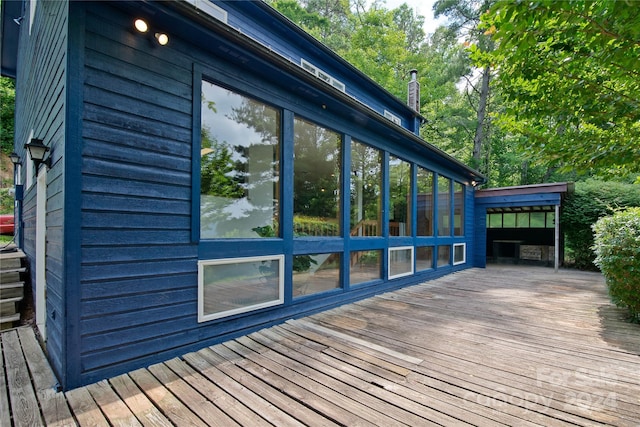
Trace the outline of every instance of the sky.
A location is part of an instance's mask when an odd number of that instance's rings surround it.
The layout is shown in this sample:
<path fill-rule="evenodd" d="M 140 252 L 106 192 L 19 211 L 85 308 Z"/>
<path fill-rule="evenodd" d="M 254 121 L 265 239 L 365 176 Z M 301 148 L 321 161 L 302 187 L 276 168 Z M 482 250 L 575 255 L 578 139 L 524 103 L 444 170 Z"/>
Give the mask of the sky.
<path fill-rule="evenodd" d="M 425 16 L 425 24 L 424 29 L 426 34 L 433 33 L 438 26 L 443 24 L 446 22 L 446 18 L 442 17 L 437 20 L 433 17 L 432 7 L 436 0 L 386 0 L 385 3 L 387 9 L 394 9 L 405 3 L 420 15 Z"/>

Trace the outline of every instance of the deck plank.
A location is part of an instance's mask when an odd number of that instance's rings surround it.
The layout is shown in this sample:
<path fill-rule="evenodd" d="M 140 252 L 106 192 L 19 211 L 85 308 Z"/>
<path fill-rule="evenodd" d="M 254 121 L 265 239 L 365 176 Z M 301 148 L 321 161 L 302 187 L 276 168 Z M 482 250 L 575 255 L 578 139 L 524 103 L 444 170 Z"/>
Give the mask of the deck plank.
<path fill-rule="evenodd" d="M 175 359 L 166 362 L 166 365 L 172 369 L 176 374 L 182 378 L 194 388 L 198 390 L 217 406 L 221 409 L 222 413 L 220 420 L 225 425 L 231 427 L 243 424 L 249 424 L 254 419 L 246 416 L 247 411 L 237 399 L 223 390 L 214 383 L 210 381 L 183 360 Z"/>
<path fill-rule="evenodd" d="M 6 377 L 5 372 L 5 364 L 4 355 L 1 346 L 3 341 L 0 341 L 0 426 L 11 426 L 11 420 L 9 400 L 7 392 L 8 390 Z M 0 335 L 0 339 L 4 337 L 4 334 Z"/>
<path fill-rule="evenodd" d="M 140 369 L 129 373 L 129 376 L 135 381 L 137 385 L 158 408 L 166 416 L 176 425 L 187 425 L 197 427 L 203 427 L 207 424 L 202 420 L 176 397 L 146 369 Z"/>
<path fill-rule="evenodd" d="M 117 394 L 110 386 L 107 380 L 103 380 L 86 387 L 93 398 L 107 418 L 111 425 L 117 427 L 142 427 L 140 423 L 124 402 L 119 398 Z"/>
<path fill-rule="evenodd" d="M 6 375 L 13 422 L 14 426 L 22 426 L 29 427 L 43 424 L 35 392 L 28 373 L 28 368 L 20 344 L 17 332 L 14 330 L 2 334 L 2 344 L 6 369 Z"/>
<path fill-rule="evenodd" d="M 92 427 L 95 426 L 108 426 L 109 424 L 105 417 L 85 386 L 65 392 L 65 397 L 76 419 L 80 426 Z"/>
<path fill-rule="evenodd" d="M 235 363 L 230 364 L 226 363 L 221 363 L 217 365 L 220 370 L 241 384 L 256 391 L 262 397 L 276 407 L 295 418 L 295 421 L 291 422 L 284 420 L 289 425 L 301 423 L 310 427 L 319 426 L 335 426 L 336 424 L 330 420 L 290 397 L 280 389 L 275 388 L 269 384 L 262 375 L 263 371 L 256 372 L 245 368 L 244 360 L 237 358 L 237 354 L 223 346 L 216 346 L 211 349 L 222 357 Z"/>
<path fill-rule="evenodd" d="M 72 416 L 64 395 L 56 390 L 58 383 L 48 363 L 40 346 L 37 342 L 33 329 L 29 328 L 21 328 L 17 330 L 20 341 L 31 375 L 42 414 L 46 425 L 51 426 L 75 426 L 76 424 Z"/>
<path fill-rule="evenodd" d="M 231 393 L 248 408 L 255 412 L 261 418 L 258 424 L 265 425 L 300 425 L 299 422 L 269 402 L 259 394 L 260 387 L 254 385 L 250 388 L 246 387 L 234 377 L 235 372 L 230 373 L 233 363 L 226 363 L 216 356 L 210 348 L 197 352 L 197 356 L 202 359 L 199 363 L 206 362 L 211 366 L 206 368 L 206 376 Z M 225 363 L 229 366 L 220 366 Z M 199 366 L 207 366 L 203 364 Z"/>
<path fill-rule="evenodd" d="M 215 427 L 223 427 L 227 425 L 227 419 L 226 414 L 217 407 L 202 394 L 192 387 L 168 367 L 164 364 L 157 364 L 149 367 L 148 370 L 166 387 L 196 414 L 209 425 Z"/>
<path fill-rule="evenodd" d="M 169 427 L 173 425 L 144 394 L 136 385 L 128 375 L 124 374 L 110 379 L 109 382 L 112 387 L 143 426 L 148 427 Z"/>

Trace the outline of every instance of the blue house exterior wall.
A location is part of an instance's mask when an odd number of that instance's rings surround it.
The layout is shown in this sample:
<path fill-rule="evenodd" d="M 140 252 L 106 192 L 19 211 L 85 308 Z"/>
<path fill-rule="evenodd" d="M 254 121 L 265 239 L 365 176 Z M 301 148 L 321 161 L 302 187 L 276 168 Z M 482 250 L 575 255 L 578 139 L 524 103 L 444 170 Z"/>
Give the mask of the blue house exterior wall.
<path fill-rule="evenodd" d="M 182 354 L 266 326 L 470 267 L 476 255 L 474 189 L 469 183 L 478 175 L 430 147 L 410 139 L 393 125 L 373 119 L 369 112 L 356 111 L 337 98 L 251 51 L 241 50 L 225 56 L 228 44 L 221 35 L 202 29 L 194 32 L 189 19 L 180 17 L 180 9 L 161 3 L 130 2 L 38 2 L 49 5 L 46 37 L 59 66 L 54 79 L 35 81 L 35 74 L 41 71 L 30 63 L 28 49 L 35 45 L 27 37 L 20 40 L 25 49 L 21 63 L 31 65 L 20 68 L 18 82 L 34 72 L 29 88 L 19 88 L 18 99 L 24 110 L 39 109 L 51 117 L 45 125 L 36 125 L 36 135 L 52 146 L 53 166 L 49 173 L 49 197 L 47 223 L 47 303 L 48 353 L 64 388 L 69 389 Z M 283 109 L 283 176 L 292 176 L 293 116 L 300 115 L 343 134 L 343 145 L 347 148 L 354 138 L 382 149 L 387 160 L 391 154 L 413 163 L 414 178 L 417 164 L 465 185 L 464 236 L 294 239 L 292 230 L 283 226 L 283 238 L 200 242 L 196 232 L 199 190 L 197 169 L 200 89 L 202 75 Z M 395 246 L 448 245 L 466 243 L 466 263 L 436 268 L 393 280 L 381 280 L 350 289 L 346 271 L 342 269 L 344 288 L 293 300 L 290 276 L 285 283 L 284 305 L 198 324 L 197 313 L 197 260 L 282 253 L 289 271 L 294 254 L 379 249 Z M 354 97 L 368 103 L 373 111 L 384 107 L 389 94 L 372 90 L 368 82 L 358 84 L 358 77 L 308 44 L 287 46 L 282 36 L 275 40 L 294 57 L 308 57 L 346 84 Z M 132 19 L 152 7 L 154 23 L 172 29 L 170 45 L 160 48 L 131 29 Z M 35 190 L 25 191 L 24 206 L 25 251 L 35 263 Z M 252 22 L 250 12 L 263 17 L 262 7 L 248 2 L 228 2 L 239 25 L 262 29 L 261 37 L 268 37 L 268 23 Z M 407 109 L 401 111 L 397 100 L 387 100 L 410 130 L 416 116 Z M 34 119 L 17 121 L 17 148 L 25 139 Z M 292 201 L 283 196 L 281 223 L 293 224 Z M 293 193 L 292 181 L 282 180 L 282 194 Z M 343 176 L 349 176 L 349 150 L 345 148 Z M 342 223 L 349 224 L 349 209 L 342 210 Z M 342 194 L 350 194 L 349 182 L 342 181 Z M 42 99 L 56 99 L 52 104 L 41 104 Z M 56 84 L 33 90 L 48 81 Z"/>
<path fill-rule="evenodd" d="M 67 44 L 68 10 L 65 2 L 38 2 L 31 7 L 27 3 L 23 9 L 24 16 L 20 30 L 20 47 L 18 51 L 18 63 L 16 85 L 16 103 L 15 150 L 22 158 L 22 174 L 20 178 L 24 189 L 20 235 L 23 249 L 28 258 L 30 279 L 34 290 L 45 284 L 36 282 L 36 266 L 44 261 L 46 268 L 46 287 L 47 349 L 54 369 L 59 376 L 64 374 L 65 334 L 66 321 L 65 317 L 64 244 L 65 184 L 64 167 L 67 79 Z M 46 226 L 46 259 L 35 259 L 36 241 L 36 203 L 37 171 L 29 167 L 30 161 L 24 147 L 33 137 L 43 139 L 51 149 L 52 167 L 47 173 Z"/>

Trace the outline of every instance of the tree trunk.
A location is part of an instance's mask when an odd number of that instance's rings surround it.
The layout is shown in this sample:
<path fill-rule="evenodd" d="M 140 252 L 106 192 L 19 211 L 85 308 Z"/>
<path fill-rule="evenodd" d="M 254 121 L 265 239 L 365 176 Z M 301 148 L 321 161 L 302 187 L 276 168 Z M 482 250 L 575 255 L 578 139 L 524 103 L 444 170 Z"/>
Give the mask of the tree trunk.
<path fill-rule="evenodd" d="M 484 130 L 490 86 L 490 74 L 491 68 L 488 66 L 484 68 L 482 75 L 482 84 L 480 90 L 480 95 L 477 113 L 477 125 L 474 138 L 473 155 L 474 163 L 478 165 L 480 164 L 482 157 L 484 134 Z"/>

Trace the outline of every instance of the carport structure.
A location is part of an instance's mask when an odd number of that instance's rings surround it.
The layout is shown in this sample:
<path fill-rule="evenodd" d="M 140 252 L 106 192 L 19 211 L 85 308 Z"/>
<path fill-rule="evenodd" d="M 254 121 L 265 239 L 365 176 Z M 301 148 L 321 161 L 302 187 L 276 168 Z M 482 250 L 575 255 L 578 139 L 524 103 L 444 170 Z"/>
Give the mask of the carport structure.
<path fill-rule="evenodd" d="M 574 191 L 574 184 L 565 182 L 479 190 L 475 194 L 476 218 L 475 265 L 484 267 L 488 261 L 501 262 L 548 264 L 552 261 L 556 271 L 563 258 L 563 240 L 561 231 L 560 214 L 565 195 Z"/>

